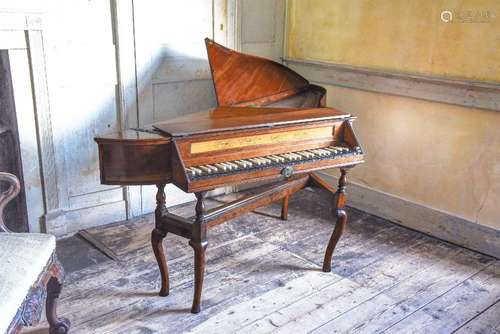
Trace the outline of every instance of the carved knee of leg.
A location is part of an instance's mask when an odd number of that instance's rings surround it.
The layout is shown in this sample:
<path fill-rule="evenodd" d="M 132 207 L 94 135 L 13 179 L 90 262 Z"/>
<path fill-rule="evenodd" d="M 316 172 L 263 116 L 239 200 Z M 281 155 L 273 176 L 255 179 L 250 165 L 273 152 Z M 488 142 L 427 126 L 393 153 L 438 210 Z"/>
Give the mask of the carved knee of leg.
<path fill-rule="evenodd" d="M 59 318 L 57 315 L 57 301 L 61 292 L 62 288 L 62 281 L 61 283 L 57 277 L 51 277 L 47 284 L 46 316 L 49 323 L 49 334 L 64 334 L 68 333 L 70 327 L 70 323 L 68 319 L 64 318 Z"/>
<path fill-rule="evenodd" d="M 153 230 L 151 235 L 152 241 L 156 242 L 160 242 L 161 240 L 165 238 L 166 234 L 165 232 L 157 228 L 153 229 Z"/>

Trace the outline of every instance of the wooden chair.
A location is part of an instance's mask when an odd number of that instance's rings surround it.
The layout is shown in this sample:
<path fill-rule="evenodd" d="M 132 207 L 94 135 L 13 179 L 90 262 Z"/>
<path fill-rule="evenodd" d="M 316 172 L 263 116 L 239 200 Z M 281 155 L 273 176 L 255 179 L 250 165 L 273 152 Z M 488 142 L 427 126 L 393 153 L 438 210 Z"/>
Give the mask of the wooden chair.
<path fill-rule="evenodd" d="M 0 193 L 0 232 L 0 260 L 0 333 L 18 333 L 23 326 L 31 326 L 37 324 L 41 316 L 44 299 L 50 334 L 63 334 L 69 331 L 70 323 L 67 319 L 58 317 L 56 311 L 57 301 L 61 291 L 63 283 L 64 271 L 55 254 L 56 245 L 54 236 L 48 234 L 32 233 L 11 233 L 3 222 L 3 208 L 20 192 L 20 184 L 17 178 L 12 174 L 0 172 L 0 183 L 7 182 L 10 187 L 5 191 Z"/>

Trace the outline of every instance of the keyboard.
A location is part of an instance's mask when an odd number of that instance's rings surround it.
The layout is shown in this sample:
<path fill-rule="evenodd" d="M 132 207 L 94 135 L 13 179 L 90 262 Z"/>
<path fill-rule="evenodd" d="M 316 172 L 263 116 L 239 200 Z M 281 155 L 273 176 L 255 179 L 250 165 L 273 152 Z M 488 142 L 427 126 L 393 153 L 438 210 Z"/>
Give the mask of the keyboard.
<path fill-rule="evenodd" d="M 194 179 L 219 176 L 243 172 L 249 172 L 262 169 L 291 166 L 298 165 L 304 163 L 311 163 L 316 161 L 332 159 L 362 154 L 362 149 L 358 146 L 351 148 L 343 146 L 329 146 L 323 148 L 304 150 L 273 155 L 269 155 L 245 159 L 237 160 L 194 166 L 186 168 L 186 172 L 190 179 Z"/>

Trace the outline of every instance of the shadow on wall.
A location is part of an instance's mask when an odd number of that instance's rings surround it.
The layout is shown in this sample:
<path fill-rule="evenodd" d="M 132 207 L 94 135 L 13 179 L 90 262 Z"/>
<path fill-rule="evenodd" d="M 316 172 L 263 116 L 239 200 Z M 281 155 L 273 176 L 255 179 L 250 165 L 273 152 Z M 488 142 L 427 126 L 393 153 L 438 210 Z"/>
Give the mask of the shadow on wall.
<path fill-rule="evenodd" d="M 119 131 L 121 127 L 118 100 L 115 88 L 115 77 L 112 81 L 106 77 L 102 82 L 95 78 L 87 83 L 85 91 L 79 93 L 76 87 L 81 89 L 82 85 L 63 86 L 49 87 L 52 93 L 51 107 L 56 149 L 57 163 L 63 166 L 60 170 L 62 175 L 58 175 L 58 184 L 68 201 L 64 211 L 74 211 L 124 201 L 123 192 L 116 186 L 100 185 L 98 150 L 93 138 L 98 135 Z M 125 99 L 125 128 L 147 125 L 173 117 L 213 107 L 216 103 L 214 90 L 203 40 L 198 43 L 204 48 L 196 47 L 196 54 L 182 52 L 171 45 L 161 45 L 153 52 L 149 51 L 147 57 L 138 58 L 137 69 L 137 87 L 134 80 L 124 83 Z M 140 209 L 132 214 L 137 215 L 154 211 L 154 187 L 142 187 L 141 191 L 143 202 L 135 205 Z M 100 224 L 94 218 L 75 215 L 82 225 L 78 227 L 66 226 L 66 230 L 74 230 Z M 102 218 L 102 223 L 125 219 L 126 211 L 124 206 L 121 213 Z M 192 198 L 179 192 L 166 204 L 173 205 Z M 110 76 L 108 69 L 101 76 Z M 91 75 L 87 75 L 82 80 L 88 79 Z"/>

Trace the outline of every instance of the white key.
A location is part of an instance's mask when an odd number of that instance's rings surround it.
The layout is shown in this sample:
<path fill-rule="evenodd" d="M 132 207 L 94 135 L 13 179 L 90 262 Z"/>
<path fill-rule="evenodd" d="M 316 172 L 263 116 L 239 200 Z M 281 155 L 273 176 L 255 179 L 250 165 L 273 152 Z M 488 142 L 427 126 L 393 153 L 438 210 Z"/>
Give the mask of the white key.
<path fill-rule="evenodd" d="M 236 160 L 233 162 L 241 168 L 241 169 L 245 169 L 247 165 L 247 164 L 243 162 L 240 160 Z"/>
<path fill-rule="evenodd" d="M 304 151 L 304 153 L 308 155 L 308 158 L 314 158 L 315 155 L 312 153 L 308 151 Z"/>
<path fill-rule="evenodd" d="M 342 152 L 349 151 L 349 149 L 345 147 L 338 146 L 334 146 L 334 148 Z"/>
<path fill-rule="evenodd" d="M 219 169 L 225 172 L 230 171 L 231 169 L 231 167 L 227 164 L 224 162 L 220 162 L 216 164 L 215 164 Z M 220 167 L 218 166 L 216 165 L 220 165 Z"/>
<path fill-rule="evenodd" d="M 272 156 L 268 156 L 272 159 L 274 159 L 273 161 L 277 162 L 279 163 L 284 161 L 285 160 L 281 157 L 277 155 L 270 155 Z"/>
<path fill-rule="evenodd" d="M 337 150 L 332 147 L 326 147 L 328 148 L 324 148 L 327 150 L 333 154 L 339 153 L 338 152 L 338 150 Z"/>
<path fill-rule="evenodd" d="M 226 166 L 227 170 L 230 171 L 234 169 L 234 168 L 231 164 L 227 162 L 222 162 L 224 163 L 220 163 L 225 166 Z"/>
<path fill-rule="evenodd" d="M 302 160 L 303 158 L 299 153 L 298 155 L 295 151 L 294 153 L 291 154 L 295 156 L 297 160 Z"/>
<path fill-rule="evenodd" d="M 192 170 L 198 175 L 202 175 L 203 173 L 204 172 L 200 169 L 196 167 L 191 167 L 191 171 Z"/>
<path fill-rule="evenodd" d="M 254 164 L 250 161 L 248 160 L 240 160 L 246 164 L 248 168 L 253 167 Z"/>
<path fill-rule="evenodd" d="M 308 158 L 308 155 L 303 152 L 304 151 L 300 151 L 298 152 L 294 152 L 302 158 L 300 159 Z"/>
<path fill-rule="evenodd" d="M 227 171 L 230 171 L 234 168 L 226 162 L 221 162 L 220 164 L 225 167 Z"/>
<path fill-rule="evenodd" d="M 284 160 L 280 161 L 282 162 L 286 162 L 290 160 L 290 159 L 287 154 L 281 154 L 277 156 L 279 157 Z"/>
<path fill-rule="evenodd" d="M 239 167 L 236 163 L 232 162 L 227 162 L 226 164 L 230 165 L 231 166 L 233 170 L 235 170 L 239 169 Z"/>
<path fill-rule="evenodd" d="M 215 173 L 220 172 L 218 168 L 213 165 L 210 165 L 209 164 L 205 165 L 205 166 L 211 169 L 212 173 Z"/>
<path fill-rule="evenodd" d="M 265 163 L 266 164 L 271 164 L 274 162 L 268 157 L 270 156 L 264 156 L 266 157 L 261 157 L 261 158 Z"/>
<path fill-rule="evenodd" d="M 205 166 L 211 169 L 213 173 L 215 173 L 219 172 L 219 169 L 213 165 L 208 164 L 206 165 Z"/>
<path fill-rule="evenodd" d="M 327 155 L 322 151 L 323 150 L 317 149 L 315 150 L 315 151 L 318 155 L 323 156 Z"/>
<path fill-rule="evenodd" d="M 270 156 L 268 157 L 272 162 L 277 163 L 281 162 L 281 159 L 278 157 L 274 156 Z"/>
<path fill-rule="evenodd" d="M 212 173 L 212 169 L 208 167 L 204 166 L 198 166 L 199 170 L 200 169 L 207 174 L 211 174 Z"/>
<path fill-rule="evenodd" d="M 249 158 L 251 159 L 247 159 L 249 160 L 254 164 L 258 166 L 259 166 L 263 165 L 262 161 L 261 161 L 257 158 Z"/>
<path fill-rule="evenodd" d="M 226 166 L 221 163 L 216 163 L 215 166 L 216 167 L 220 170 L 222 171 L 226 171 L 229 169 Z"/>
<path fill-rule="evenodd" d="M 196 172 L 190 168 L 186 168 L 186 170 L 191 176 L 195 176 L 196 174 Z"/>
<path fill-rule="evenodd" d="M 308 158 L 314 158 L 315 155 L 312 153 L 308 151 L 303 151 L 305 155 L 306 154 Z"/>

